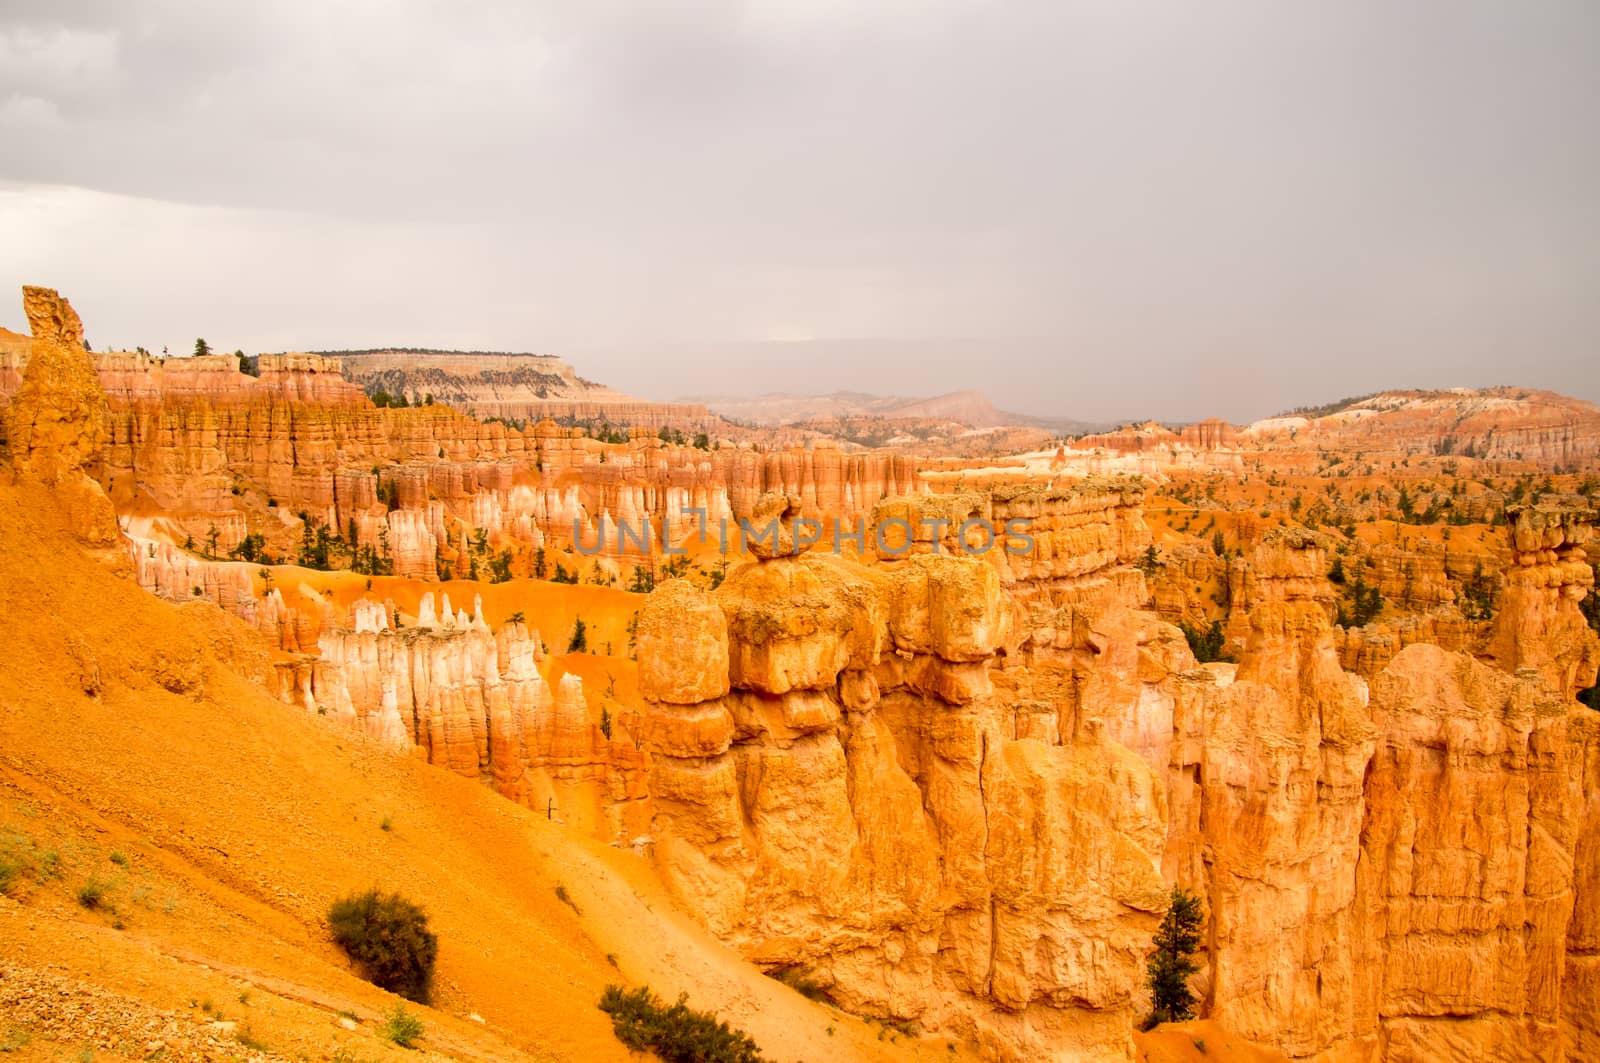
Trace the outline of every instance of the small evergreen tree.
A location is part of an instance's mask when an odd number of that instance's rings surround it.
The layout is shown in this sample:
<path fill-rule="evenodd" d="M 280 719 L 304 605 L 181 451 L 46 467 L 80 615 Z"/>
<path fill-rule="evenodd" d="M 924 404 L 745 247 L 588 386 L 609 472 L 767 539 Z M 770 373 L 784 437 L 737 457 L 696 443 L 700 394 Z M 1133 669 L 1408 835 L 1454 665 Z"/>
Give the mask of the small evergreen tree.
<path fill-rule="evenodd" d="M 205 356 L 211 354 L 211 349 L 205 338 L 197 338 L 195 342 L 193 354 L 197 357 Z"/>
<path fill-rule="evenodd" d="M 512 577 L 511 566 L 513 558 L 510 548 L 505 548 L 500 553 L 490 556 L 489 561 L 492 583 L 501 583 L 510 581 Z"/>
<path fill-rule="evenodd" d="M 640 565 L 634 565 L 632 580 L 628 588 L 630 592 L 649 594 L 654 588 L 655 580 L 654 573 Z"/>
<path fill-rule="evenodd" d="M 1193 959 L 1201 944 L 1201 929 L 1204 919 L 1200 898 L 1175 884 L 1170 895 L 1168 908 L 1153 940 L 1156 951 L 1147 962 L 1147 982 L 1152 994 L 1152 1011 L 1145 1024 L 1145 1030 L 1165 1022 L 1183 1021 L 1193 1018 L 1196 999 L 1188 985 L 1188 978 L 1200 969 Z"/>
<path fill-rule="evenodd" d="M 1205 663 L 1227 660 L 1224 650 L 1226 638 L 1221 620 L 1214 620 L 1208 625 L 1191 625 L 1185 621 L 1180 621 L 1179 626 L 1198 662 Z"/>
<path fill-rule="evenodd" d="M 571 653 L 578 652 L 588 652 L 586 625 L 580 615 L 575 619 L 575 624 L 567 652 Z"/>

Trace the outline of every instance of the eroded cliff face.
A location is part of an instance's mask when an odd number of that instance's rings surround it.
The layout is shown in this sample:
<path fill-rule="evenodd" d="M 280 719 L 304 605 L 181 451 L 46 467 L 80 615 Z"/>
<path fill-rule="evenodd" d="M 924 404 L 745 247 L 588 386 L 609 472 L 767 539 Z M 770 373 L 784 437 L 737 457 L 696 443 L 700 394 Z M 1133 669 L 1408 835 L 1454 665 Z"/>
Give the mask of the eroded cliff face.
<path fill-rule="evenodd" d="M 995 1058 L 1119 1058 L 1142 1007 L 1143 959 L 1165 881 L 1190 885 L 1207 903 L 1206 965 L 1194 983 L 1211 1018 L 1298 1060 L 1581 1060 L 1595 1045 L 1597 813 L 1595 715 L 1571 699 L 1574 688 L 1592 682 L 1593 632 L 1562 628 L 1588 524 L 1581 513 L 1541 519 L 1537 556 L 1521 561 L 1529 593 L 1508 593 L 1499 622 L 1510 646 L 1553 624 L 1570 637 L 1523 648 L 1507 669 L 1422 641 L 1391 652 L 1369 681 L 1342 669 L 1324 542 L 1304 530 L 1269 534 L 1242 565 L 1243 649 L 1238 663 L 1196 666 L 1180 635 L 1149 612 L 1135 560 L 1148 541 L 1131 481 L 1091 481 L 1074 490 L 1019 490 L 884 503 L 875 519 L 951 518 L 900 558 L 775 557 L 738 568 L 712 596 L 677 583 L 656 592 L 640 619 L 639 652 L 659 864 L 686 904 L 750 957 L 773 966 L 806 966 L 846 1006 L 970 1034 Z M 967 516 L 1031 515 L 1036 553 L 963 556 L 950 529 Z"/>
<path fill-rule="evenodd" d="M 1145 763 L 1092 728 L 1066 741 L 1019 733 L 1018 713 L 996 696 L 987 672 L 1005 639 L 1011 613 L 993 568 L 958 557 L 919 556 L 874 569 L 824 555 L 757 561 L 732 573 L 714 598 L 680 583 L 653 596 L 638 624 L 643 695 L 652 702 L 646 729 L 660 868 L 701 918 L 759 962 L 811 966 L 846 1007 L 958 1029 L 998 1049 L 1126 1057 L 1143 947 L 1162 897 L 1156 866 L 1163 836 L 1158 782 Z M 694 683 L 660 677 L 650 660 L 683 660 Z"/>
<path fill-rule="evenodd" d="M 1569 722 L 1585 714 L 1533 673 L 1511 676 L 1461 655 L 1418 644 L 1403 651 L 1373 684 L 1372 710 L 1381 737 L 1368 769 L 1356 899 L 1361 929 L 1355 998 L 1377 1015 L 1374 1032 L 1360 1039 L 1380 1046 L 1387 1061 L 1520 1059 L 1548 1061 L 1589 1058 L 1560 1033 L 1563 1010 L 1593 1012 L 1593 999 L 1563 994 L 1569 922 L 1582 903 L 1594 900 L 1576 879 L 1580 811 L 1588 797 L 1570 783 L 1569 773 L 1587 759 L 1582 736 L 1571 734 Z"/>
<path fill-rule="evenodd" d="M 317 658 L 290 661 L 279 667 L 280 698 L 344 721 L 398 750 L 413 750 L 433 764 L 484 782 L 506 797 L 534 808 L 558 807 L 563 820 L 589 833 L 616 839 L 645 824 L 638 806 L 646 794 L 643 755 L 626 741 L 611 742 L 590 710 L 580 676 L 567 673 L 552 681 L 540 670 L 545 657 L 538 632 L 518 620 L 491 631 L 476 600 L 472 613 L 430 593 L 424 596 L 417 617 L 404 617 L 392 604 L 363 599 L 354 603 L 348 624 L 335 617 L 319 635 Z"/>
<path fill-rule="evenodd" d="M 701 404 L 652 402 L 636 399 L 582 378 L 562 358 L 546 355 L 480 352 L 392 351 L 343 352 L 340 356 L 346 377 L 368 390 L 380 388 L 419 404 L 427 397 L 483 417 L 498 417 L 533 422 L 548 418 L 640 426 L 653 431 L 667 426 L 682 431 L 716 431 L 730 427 Z"/>
<path fill-rule="evenodd" d="M 875 514 L 878 522 L 922 516 L 1035 515 L 1032 533 L 1043 552 L 1024 562 L 1000 548 L 980 557 L 934 550 L 931 533 L 916 551 L 868 565 L 824 554 L 764 559 L 734 570 L 713 596 L 676 582 L 653 595 L 639 621 L 640 691 L 650 704 L 645 733 L 661 870 L 708 925 L 761 963 L 808 966 L 846 1007 L 960 1031 L 1007 1058 L 1128 1058 L 1146 942 L 1163 899 L 1159 865 L 1165 834 L 1163 785 L 1149 764 L 1110 736 L 1102 721 L 997 691 L 996 668 L 1020 647 L 1022 610 L 1002 588 L 1027 578 L 1033 607 L 1054 616 L 1115 581 L 1084 588 L 1086 551 L 1113 560 L 1140 540 L 1117 515 L 1123 486 L 1082 496 L 1042 491 L 888 503 Z"/>
<path fill-rule="evenodd" d="M 89 355 L 76 314 L 53 291 L 26 289 L 25 300 L 36 337 L 30 355 L 0 350 L 0 401 L 8 400 L 7 435 L 26 457 L 33 435 L 72 425 L 71 456 L 54 440 L 45 446 L 102 483 L 125 518 L 160 517 L 184 538 L 203 543 L 215 527 L 217 551 L 227 552 L 251 534 L 263 535 L 273 554 L 291 556 L 300 536 L 300 513 L 369 545 L 384 544 L 399 575 L 433 578 L 442 567 L 466 575 L 468 537 L 485 532 L 500 545 L 572 542 L 609 554 L 625 553 L 615 531 L 621 522 L 638 531 L 648 519 L 658 546 L 669 521 L 676 544 L 702 525 L 748 517 L 756 498 L 773 490 L 797 495 L 809 516 L 864 517 L 880 499 L 919 490 L 916 460 L 888 452 L 848 454 L 829 445 L 762 450 L 746 445 L 709 450 L 665 444 L 642 428 L 627 443 L 607 444 L 547 420 L 521 428 L 476 419 L 448 407 L 376 408 L 343 374 L 339 359 L 306 353 L 259 356 L 256 377 L 242 373 L 234 355 L 163 359 L 129 351 Z M 609 390 L 580 382 L 582 393 L 556 400 L 543 412 L 586 420 L 651 420 L 661 413 L 640 412 Z M 49 343 L 36 375 L 76 374 L 49 385 L 51 395 L 77 397 L 70 408 L 42 407 L 23 379 L 42 342 Z M 518 406 L 517 418 L 540 411 Z"/>
<path fill-rule="evenodd" d="M 1238 666 L 1214 665 L 1185 677 L 1179 688 L 1173 729 L 1180 736 L 1168 765 L 1172 797 L 1168 859 L 1176 878 L 1197 889 L 1207 900 L 1210 963 L 1205 994 L 1212 1012 L 1247 1035 L 1276 1044 L 1293 1057 L 1312 1056 L 1357 1022 L 1352 945 L 1357 936 L 1353 899 L 1363 815 L 1362 782 L 1377 732 L 1366 710 L 1366 684 L 1341 670 L 1333 643 L 1325 554 L 1314 535 L 1269 535 L 1251 559 L 1249 631 Z"/>

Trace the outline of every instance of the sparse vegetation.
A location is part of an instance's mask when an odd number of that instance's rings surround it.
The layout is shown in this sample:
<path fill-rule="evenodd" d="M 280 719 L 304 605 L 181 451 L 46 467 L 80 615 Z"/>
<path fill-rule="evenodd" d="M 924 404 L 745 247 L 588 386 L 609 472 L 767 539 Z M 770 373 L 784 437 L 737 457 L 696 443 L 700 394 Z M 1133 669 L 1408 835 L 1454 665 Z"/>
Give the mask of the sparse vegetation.
<path fill-rule="evenodd" d="M 104 904 L 109 887 L 99 879 L 91 877 L 80 886 L 76 894 L 77 901 L 80 906 L 89 910 L 97 910 Z"/>
<path fill-rule="evenodd" d="M 0 894 L 11 895 L 20 889 L 26 876 L 30 876 L 39 884 L 60 876 L 60 854 L 54 849 L 42 849 L 27 835 L 14 831 L 7 831 L 0 835 Z"/>
<path fill-rule="evenodd" d="M 329 909 L 328 922 L 336 942 L 359 967 L 364 977 L 380 987 L 420 1003 L 428 1003 L 437 951 L 437 938 L 428 928 L 426 914 L 421 908 L 397 894 L 382 895 L 374 889 L 337 900 Z"/>
<path fill-rule="evenodd" d="M 1337 606 L 1335 623 L 1343 627 L 1362 627 L 1371 622 L 1383 609 L 1383 599 L 1377 586 L 1368 584 L 1362 576 L 1357 576 L 1352 584 L 1348 584 L 1349 602 L 1349 610 L 1343 601 Z"/>
<path fill-rule="evenodd" d="M 747 1034 L 719 1020 L 712 1013 L 697 1011 L 688 1007 L 686 995 L 681 995 L 675 1004 L 667 1007 L 646 985 L 630 991 L 616 985 L 607 985 L 598 1007 L 611 1016 L 615 1036 L 629 1049 L 639 1052 L 652 1052 L 666 1063 L 767 1063 L 756 1044 Z"/>
<path fill-rule="evenodd" d="M 386 1016 L 385 1020 L 377 1029 L 378 1036 L 401 1047 L 410 1048 L 425 1035 L 425 1028 L 420 1018 L 405 1008 L 404 1003 L 397 1003 L 394 1009 Z"/>
<path fill-rule="evenodd" d="M 244 1047 L 253 1051 L 267 1053 L 272 1051 L 271 1046 L 257 1037 L 253 1032 L 249 1023 L 240 1023 L 235 1030 L 235 1040 Z"/>

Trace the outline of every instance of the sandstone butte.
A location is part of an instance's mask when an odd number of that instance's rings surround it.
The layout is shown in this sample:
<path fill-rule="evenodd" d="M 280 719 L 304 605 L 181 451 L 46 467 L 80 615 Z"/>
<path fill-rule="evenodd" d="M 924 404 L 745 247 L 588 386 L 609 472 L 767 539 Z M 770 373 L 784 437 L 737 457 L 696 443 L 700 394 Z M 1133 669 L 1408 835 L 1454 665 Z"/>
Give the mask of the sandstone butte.
<path fill-rule="evenodd" d="M 495 900 L 492 926 L 466 921 L 471 882 L 498 899 L 525 882 L 580 867 L 607 907 L 563 932 L 577 954 L 617 942 L 625 972 L 690 989 L 749 1029 L 779 1058 L 864 1058 L 902 1048 L 991 1059 L 1600 1060 L 1600 716 L 1574 698 L 1595 683 L 1600 643 L 1579 610 L 1592 585 L 1593 510 L 1579 499 L 1509 506 L 1503 593 L 1493 621 L 1365 654 L 1335 625 L 1327 539 L 1302 527 L 1265 531 L 1228 568 L 1237 663 L 1198 664 L 1182 633 L 1149 606 L 1147 484 L 1137 476 L 1031 479 L 939 493 L 887 455 L 738 451 L 689 457 L 635 440 L 626 476 L 579 458 L 595 443 L 548 427 L 514 433 L 440 409 L 373 411 L 323 363 L 265 364 L 246 401 L 180 397 L 165 365 L 136 365 L 121 398 L 90 359 L 66 302 L 30 288 L 31 355 L 8 412 L 10 587 L 59 604 L 13 697 L 29 711 L 6 737 L 29 750 L 5 785 L 111 802 L 113 830 L 150 822 L 193 867 L 220 875 L 199 811 L 155 786 L 138 799 L 109 795 L 144 769 L 173 786 L 193 781 L 136 728 L 148 699 L 196 731 L 198 771 L 226 773 L 229 751 L 255 750 L 321 797 L 293 816 L 359 866 L 257 826 L 263 878 L 226 873 L 262 910 L 254 924 L 293 940 L 297 982 L 330 978 L 330 947 L 305 940 L 331 882 L 385 870 L 437 900 L 462 942 L 443 1009 L 457 1014 L 528 983 L 489 953 L 522 955 L 555 924 L 551 910 Z M 559 651 L 571 620 L 561 597 L 617 590 L 299 573 L 265 591 L 248 565 L 199 559 L 157 538 L 160 522 L 222 512 L 230 460 L 275 491 L 359 522 L 448 506 L 461 531 L 508 527 L 504 505 L 531 463 L 591 517 L 701 489 L 737 514 L 850 513 L 924 528 L 904 555 L 757 552 L 732 566 L 715 590 L 673 579 L 638 601 L 636 659 Z M 1208 915 L 1197 990 L 1205 1023 L 1138 1035 L 1145 959 L 1168 885 L 1200 893 Z M 332 823 L 402 801 L 443 855 L 406 866 Z M 586 1014 L 570 1030 L 540 1008 L 490 1020 L 511 1042 L 577 1059 L 614 1053 Z M 1032 552 L 963 555 L 953 530 L 966 518 L 1031 521 Z M 58 524 L 112 563 L 67 560 L 83 590 L 56 599 L 41 558 L 74 555 Z M 762 968 L 807 971 L 845 1012 L 813 1008 L 733 957 Z M 111 637 L 100 594 L 172 635 L 151 647 Z M 359 493 L 374 461 L 410 467 L 394 511 Z M 915 1026 L 922 1038 L 874 1042 L 844 1012 Z M 578 958 L 558 1000 L 592 999 L 603 976 Z M 269 785 L 250 767 L 237 793 L 207 774 L 204 790 L 222 807 Z M 106 550 L 108 496 L 126 510 L 121 554 Z M 168 597 L 204 599 L 177 608 L 138 594 L 119 569 Z M 548 500 L 523 529 L 554 537 Z M 217 718 L 223 696 L 247 706 L 238 725 Z M 533 844 L 543 861 L 486 854 Z M 59 514 L 40 491 L 70 482 Z M 531 818 L 555 801 L 563 828 Z M 134 398 L 155 377 L 154 404 Z"/>

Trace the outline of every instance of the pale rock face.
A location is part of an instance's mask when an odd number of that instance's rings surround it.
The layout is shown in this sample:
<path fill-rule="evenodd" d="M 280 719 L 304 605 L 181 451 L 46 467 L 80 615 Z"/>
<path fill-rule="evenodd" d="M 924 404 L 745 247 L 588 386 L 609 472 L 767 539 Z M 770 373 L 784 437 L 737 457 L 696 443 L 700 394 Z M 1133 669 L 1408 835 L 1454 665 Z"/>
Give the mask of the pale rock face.
<path fill-rule="evenodd" d="M 508 797 L 521 801 L 550 791 L 553 777 L 580 768 L 604 775 L 608 757 L 605 739 L 589 721 L 580 678 L 566 674 L 554 694 L 538 670 L 537 641 L 522 624 L 508 624 L 496 635 L 471 621 L 390 631 L 385 606 L 365 600 L 354 605 L 352 630 L 325 629 L 318 644 L 322 655 L 311 675 L 310 702 L 397 748 L 421 747 L 429 761 L 470 777 L 483 778 Z"/>
<path fill-rule="evenodd" d="M 352 626 L 355 634 L 375 634 L 390 631 L 390 611 L 380 603 L 367 599 L 361 599 L 352 605 Z"/>

